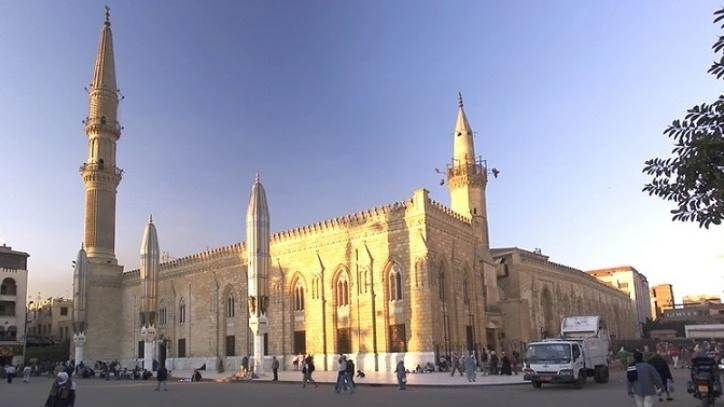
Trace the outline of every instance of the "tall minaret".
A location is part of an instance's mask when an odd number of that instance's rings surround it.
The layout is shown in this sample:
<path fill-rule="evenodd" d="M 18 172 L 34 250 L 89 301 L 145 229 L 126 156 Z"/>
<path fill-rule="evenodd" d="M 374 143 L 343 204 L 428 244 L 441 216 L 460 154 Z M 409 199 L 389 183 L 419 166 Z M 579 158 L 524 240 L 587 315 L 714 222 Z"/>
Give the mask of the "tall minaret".
<path fill-rule="evenodd" d="M 140 331 L 144 341 L 144 369 L 151 370 L 154 357 L 156 341 L 156 324 L 157 306 L 158 276 L 160 265 L 160 254 L 156 228 L 154 226 L 152 217 L 150 217 L 149 222 L 146 226 L 144 233 L 140 251 L 140 276 L 142 287 L 142 291 L 140 309 L 140 319 L 141 329 Z"/>
<path fill-rule="evenodd" d="M 116 145 L 122 129 L 117 119 L 119 96 L 116 81 L 113 47 L 109 9 L 106 8 L 105 21 L 101 30 L 100 38 L 92 80 L 88 88 L 90 106 L 89 115 L 84 121 L 85 131 L 88 137 L 88 160 L 81 167 L 80 171 L 85 187 L 85 235 L 84 239 L 89 261 L 116 264 L 115 247 L 115 220 L 117 188 L 121 180 L 122 172 L 116 165 Z"/>
<path fill-rule="evenodd" d="M 480 244 L 488 250 L 489 246 L 488 229 L 485 190 L 487 183 L 487 171 L 486 162 L 475 156 L 473 131 L 465 114 L 462 95 L 458 93 L 458 113 L 454 133 L 453 158 L 447 169 L 447 182 L 451 198 L 451 209 L 464 217 L 471 218 L 476 229 L 475 233 L 480 240 Z"/>
<path fill-rule="evenodd" d="M 248 258 L 248 292 L 249 314 L 249 326 L 253 334 L 253 365 L 255 373 L 262 374 L 264 370 L 263 364 L 264 348 L 264 336 L 267 331 L 267 321 L 268 291 L 267 287 L 269 271 L 271 266 L 270 255 L 270 219 L 266 196 L 258 174 L 252 187 L 246 218 L 246 246 Z"/>
<path fill-rule="evenodd" d="M 88 265 L 86 252 L 82 243 L 75 262 L 73 281 L 73 311 L 72 316 L 73 340 L 75 347 L 74 356 L 75 366 L 79 365 L 83 361 L 84 353 L 84 347 L 86 336 L 86 328 L 87 324 L 86 317 L 87 288 L 88 270 Z"/>
<path fill-rule="evenodd" d="M 122 129 L 117 120 L 119 95 L 116 84 L 110 17 L 108 8 L 106 8 L 105 20 L 102 26 L 92 79 L 87 91 L 89 95 L 89 116 L 83 121 L 88 139 L 88 161 L 82 165 L 80 171 L 85 186 L 84 246 L 87 253 L 88 267 L 86 286 L 86 337 L 84 357 L 88 361 L 117 359 L 121 356 L 120 333 L 122 317 L 118 307 L 122 300 L 121 280 L 123 267 L 118 264 L 115 253 L 116 192 L 123 172 L 116 166 L 116 145 Z"/>

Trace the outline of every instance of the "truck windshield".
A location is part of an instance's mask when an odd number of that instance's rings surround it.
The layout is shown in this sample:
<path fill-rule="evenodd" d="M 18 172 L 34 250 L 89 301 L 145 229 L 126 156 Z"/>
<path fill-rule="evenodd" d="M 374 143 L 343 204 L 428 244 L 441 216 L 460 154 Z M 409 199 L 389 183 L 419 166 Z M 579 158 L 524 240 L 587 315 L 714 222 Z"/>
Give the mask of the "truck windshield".
<path fill-rule="evenodd" d="M 527 363 L 567 364 L 571 362 L 571 348 L 570 344 L 550 343 L 542 343 L 540 344 L 535 344 L 529 345 L 526 354 L 526 359 Z"/>

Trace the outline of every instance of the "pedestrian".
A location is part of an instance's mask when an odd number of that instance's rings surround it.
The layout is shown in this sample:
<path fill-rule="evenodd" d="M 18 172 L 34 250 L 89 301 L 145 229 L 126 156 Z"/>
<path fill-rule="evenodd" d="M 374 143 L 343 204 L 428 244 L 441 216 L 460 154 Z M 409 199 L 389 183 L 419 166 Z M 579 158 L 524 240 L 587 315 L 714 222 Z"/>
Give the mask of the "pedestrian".
<path fill-rule="evenodd" d="M 659 374 L 652 365 L 643 361 L 643 354 L 639 351 L 635 351 L 633 354 L 634 361 L 628 366 L 626 371 L 627 375 L 627 391 L 629 396 L 633 397 L 636 407 L 649 407 L 653 406 L 658 389 L 662 389 L 664 384 Z"/>
<path fill-rule="evenodd" d="M 339 393 L 343 390 L 347 390 L 347 383 L 346 376 L 347 364 L 345 355 L 340 355 L 338 362 L 338 373 L 337 380 L 335 386 L 335 393 Z"/>
<path fill-rule="evenodd" d="M 241 362 L 242 370 L 242 375 L 244 379 L 246 379 L 250 378 L 249 371 L 249 360 L 248 356 L 244 355 Z"/>
<path fill-rule="evenodd" d="M 347 358 L 346 374 L 346 378 L 351 390 L 351 393 L 353 393 L 356 387 L 356 385 L 354 381 L 355 369 L 356 368 L 354 362 L 351 358 Z"/>
<path fill-rule="evenodd" d="M 31 373 L 32 368 L 28 365 L 26 365 L 23 369 L 22 374 L 23 372 L 23 382 L 28 384 Z"/>
<path fill-rule="evenodd" d="M 673 368 L 676 369 L 678 368 L 678 365 L 680 353 L 678 346 L 674 346 L 672 350 L 670 351 L 670 355 L 673 361 Z"/>
<path fill-rule="evenodd" d="M 16 371 L 15 367 L 11 364 L 10 364 L 6 366 L 5 370 L 7 381 L 7 383 L 11 384 L 14 377 L 15 377 Z"/>
<path fill-rule="evenodd" d="M 667 401 L 672 401 L 673 399 L 670 394 L 673 390 L 673 378 L 669 367 L 667 362 L 663 358 L 660 354 L 654 352 L 654 355 L 649 359 L 648 363 L 652 365 L 656 370 L 659 374 L 661 378 L 664 385 L 660 390 L 659 397 L 659 401 L 663 401 L 662 395 L 664 391 L 667 397 L 666 398 Z"/>
<path fill-rule="evenodd" d="M 465 359 L 464 363 L 464 367 L 468 382 L 476 382 L 476 359 L 472 351 Z"/>
<path fill-rule="evenodd" d="M 44 405 L 46 407 L 73 407 L 74 405 L 76 394 L 75 382 L 71 380 L 66 372 L 59 372 L 56 378 L 53 382 L 51 389 Z"/>
<path fill-rule="evenodd" d="M 314 384 L 315 388 L 319 386 L 314 380 L 312 376 L 313 372 L 314 372 L 315 368 L 312 355 L 310 354 L 304 359 L 302 363 L 303 365 L 302 369 L 303 379 L 303 387 L 306 387 L 306 383 L 309 382 Z"/>
<path fill-rule="evenodd" d="M 273 381 L 278 381 L 278 376 L 279 362 L 276 356 L 273 356 L 271 368 L 272 368 L 273 376 Z"/>
<path fill-rule="evenodd" d="M 400 359 L 397 364 L 395 371 L 398 382 L 399 388 L 399 390 L 406 390 L 406 381 L 407 383 L 406 374 L 406 370 L 404 364 L 404 360 Z"/>
<path fill-rule="evenodd" d="M 157 370 L 156 376 L 157 380 L 157 385 L 155 389 L 155 391 L 159 391 L 162 386 L 164 391 L 167 391 L 168 371 L 164 364 L 160 366 Z"/>

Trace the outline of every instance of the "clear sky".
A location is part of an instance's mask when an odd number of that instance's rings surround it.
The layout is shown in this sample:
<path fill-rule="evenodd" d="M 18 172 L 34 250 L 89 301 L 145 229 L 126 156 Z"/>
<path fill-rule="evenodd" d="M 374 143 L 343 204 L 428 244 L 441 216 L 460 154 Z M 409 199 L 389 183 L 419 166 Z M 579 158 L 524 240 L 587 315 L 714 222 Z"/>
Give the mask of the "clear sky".
<path fill-rule="evenodd" d="M 426 187 L 436 201 L 450 201 L 434 170 L 450 161 L 457 92 L 462 90 L 478 153 L 501 172 L 486 188 L 492 247 L 540 248 L 553 261 L 582 269 L 632 264 L 653 283 L 673 282 L 676 295 L 720 291 L 724 280 L 724 228 L 708 230 L 670 221 L 670 204 L 640 192 L 647 178 L 641 172 L 644 160 L 672 150 L 663 128 L 695 104 L 712 101 L 721 93 L 722 84 L 705 73 L 714 57 L 711 45 L 720 32 L 712 22 L 716 1 L 431 1 L 427 0 L 307 1 L 110 1 L 118 82 L 124 96 L 119 117 L 125 129 L 118 146 L 118 164 L 126 172 L 118 190 L 116 255 L 127 270 L 138 268 L 140 241 L 149 213 L 153 213 L 163 251 L 175 258 L 244 240 L 244 215 L 254 174 L 260 170 L 268 196 L 274 232 L 409 198 L 416 187 Z M 83 233 L 83 186 L 78 171 L 88 152 L 81 121 L 87 114 L 87 95 L 105 4 L 99 1 L 41 2 L 0 2 L 0 241 L 30 254 L 30 296 L 71 296 L 72 267 Z"/>

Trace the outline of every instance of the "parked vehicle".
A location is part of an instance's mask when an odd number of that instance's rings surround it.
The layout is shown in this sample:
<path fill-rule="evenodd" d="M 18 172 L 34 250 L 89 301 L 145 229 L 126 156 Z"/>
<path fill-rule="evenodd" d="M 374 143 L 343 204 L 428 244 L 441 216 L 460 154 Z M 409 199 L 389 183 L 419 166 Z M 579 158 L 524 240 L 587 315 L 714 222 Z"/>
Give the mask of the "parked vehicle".
<path fill-rule="evenodd" d="M 598 383 L 607 383 L 609 379 L 608 355 L 610 342 L 608 331 L 603 320 L 598 316 L 572 316 L 563 318 L 559 337 L 528 344 L 523 372 L 525 380 L 530 380 L 534 388 L 540 388 L 543 383 L 566 383 L 573 384 L 578 388 L 584 387 L 587 378 L 592 377 Z"/>

